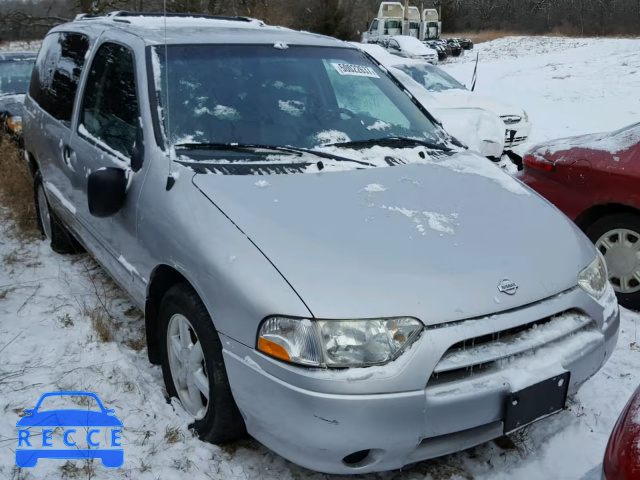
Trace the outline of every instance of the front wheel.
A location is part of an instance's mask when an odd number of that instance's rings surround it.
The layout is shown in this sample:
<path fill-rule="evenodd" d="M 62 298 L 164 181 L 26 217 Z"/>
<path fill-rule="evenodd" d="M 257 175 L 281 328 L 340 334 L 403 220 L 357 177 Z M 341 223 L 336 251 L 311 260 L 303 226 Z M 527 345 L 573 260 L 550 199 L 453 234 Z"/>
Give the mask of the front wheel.
<path fill-rule="evenodd" d="M 222 345 L 214 325 L 203 303 L 197 294 L 188 284 L 177 284 L 169 289 L 161 301 L 158 335 L 164 381 L 169 395 L 178 398 L 185 409 L 195 420 L 190 427 L 195 428 L 201 439 L 217 444 L 233 441 L 243 436 L 246 432 L 244 422 L 232 395 L 225 368 L 222 353 Z"/>
<path fill-rule="evenodd" d="M 640 309 L 640 214 L 632 213 L 618 213 L 602 217 L 586 229 L 587 236 L 595 243 L 596 247 L 603 255 L 606 261 L 610 279 L 619 301 L 622 306 L 633 309 Z"/>

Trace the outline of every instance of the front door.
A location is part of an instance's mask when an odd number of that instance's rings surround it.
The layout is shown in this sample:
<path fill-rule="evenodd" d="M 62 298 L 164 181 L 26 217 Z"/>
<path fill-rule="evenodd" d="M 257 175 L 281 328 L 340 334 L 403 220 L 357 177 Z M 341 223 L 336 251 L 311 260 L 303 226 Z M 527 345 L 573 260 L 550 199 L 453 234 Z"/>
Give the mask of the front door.
<path fill-rule="evenodd" d="M 95 239 L 96 252 L 92 252 L 118 282 L 132 294 L 133 286 L 141 280 L 136 270 L 130 263 L 136 247 L 136 198 L 143 179 L 131 161 L 135 143 L 142 140 L 142 135 L 134 53 L 128 46 L 106 41 L 97 48 L 88 72 L 77 117 L 77 125 L 71 141 L 71 154 L 76 156 L 79 167 L 74 171 L 82 188 L 84 200 L 78 207 L 78 217 L 88 235 Z M 93 172 L 108 167 L 122 169 L 128 174 L 129 182 L 124 207 L 116 214 L 108 218 L 96 218 L 89 213 L 87 198 L 87 178 Z"/>

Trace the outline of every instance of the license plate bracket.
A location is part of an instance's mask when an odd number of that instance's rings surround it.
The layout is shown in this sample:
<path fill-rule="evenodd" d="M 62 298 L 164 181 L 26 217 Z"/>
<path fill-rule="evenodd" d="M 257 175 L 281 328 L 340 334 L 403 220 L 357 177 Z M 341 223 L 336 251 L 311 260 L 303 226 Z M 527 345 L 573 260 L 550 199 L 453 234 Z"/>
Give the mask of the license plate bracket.
<path fill-rule="evenodd" d="M 510 393 L 506 401 L 504 428 L 504 433 L 508 434 L 540 419 L 558 412 L 565 408 L 570 378 L 570 371 L 536 384 L 519 391 Z"/>

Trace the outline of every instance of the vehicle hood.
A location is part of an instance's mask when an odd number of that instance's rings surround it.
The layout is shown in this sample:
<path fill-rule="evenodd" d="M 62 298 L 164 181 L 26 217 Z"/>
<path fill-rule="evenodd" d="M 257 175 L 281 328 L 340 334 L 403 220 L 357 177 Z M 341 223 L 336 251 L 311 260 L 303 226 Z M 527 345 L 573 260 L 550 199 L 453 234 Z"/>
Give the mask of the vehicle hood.
<path fill-rule="evenodd" d="M 271 175 L 233 175 L 195 174 L 193 182 L 261 251 L 289 283 L 317 318 L 360 318 L 404 315 L 417 317 L 428 325 L 485 315 L 537 301 L 576 286 L 578 272 L 595 258 L 595 250 L 582 233 L 556 209 L 484 158 L 468 153 L 460 153 L 445 158 L 398 166 L 327 172 Z M 518 284 L 518 291 L 512 296 L 499 292 L 498 285 L 505 278 Z"/>
<path fill-rule="evenodd" d="M 540 155 L 549 160 L 553 161 L 565 159 L 574 151 L 576 155 L 588 155 L 589 152 L 604 152 L 613 155 L 621 154 L 640 143 L 640 123 L 612 132 L 607 132 L 590 134 L 565 138 L 549 141 L 532 147 L 529 153 Z"/>
<path fill-rule="evenodd" d="M 500 157 L 504 149 L 505 135 L 505 126 L 502 120 L 492 112 L 487 110 L 473 107 L 450 106 L 443 102 L 403 71 L 395 67 L 389 66 L 390 71 L 416 99 L 427 110 L 438 120 L 449 134 L 461 141 L 471 149 L 485 156 Z"/>
<path fill-rule="evenodd" d="M 408 53 L 421 56 L 428 55 L 437 55 L 437 51 L 423 44 L 417 44 L 415 45 L 411 45 L 407 46 L 401 45 L 402 50 Z"/>
<path fill-rule="evenodd" d="M 499 116 L 513 115 L 517 115 L 524 118 L 525 114 L 524 110 L 513 105 L 498 101 L 492 98 L 486 97 L 467 90 L 449 90 L 441 92 L 431 92 L 435 98 L 449 106 L 479 108 L 485 109 L 494 113 Z"/>
<path fill-rule="evenodd" d="M 483 156 L 500 158 L 504 149 L 505 140 L 504 129 L 504 124 L 499 117 L 492 113 L 482 109 L 470 108 L 431 108 L 431 113 L 442 122 L 443 127 L 448 133 L 464 143 L 472 150 L 478 152 Z"/>

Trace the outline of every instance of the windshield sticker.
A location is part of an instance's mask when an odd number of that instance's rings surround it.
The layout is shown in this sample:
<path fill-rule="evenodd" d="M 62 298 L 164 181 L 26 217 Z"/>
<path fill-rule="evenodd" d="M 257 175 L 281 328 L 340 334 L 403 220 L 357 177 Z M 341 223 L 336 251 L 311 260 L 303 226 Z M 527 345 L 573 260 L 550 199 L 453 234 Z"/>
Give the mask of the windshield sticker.
<path fill-rule="evenodd" d="M 378 74 L 370 67 L 366 66 L 350 64 L 338 63 L 332 63 L 333 67 L 342 75 L 355 76 L 369 77 L 374 78 L 380 78 Z"/>

